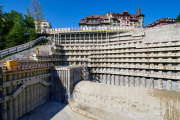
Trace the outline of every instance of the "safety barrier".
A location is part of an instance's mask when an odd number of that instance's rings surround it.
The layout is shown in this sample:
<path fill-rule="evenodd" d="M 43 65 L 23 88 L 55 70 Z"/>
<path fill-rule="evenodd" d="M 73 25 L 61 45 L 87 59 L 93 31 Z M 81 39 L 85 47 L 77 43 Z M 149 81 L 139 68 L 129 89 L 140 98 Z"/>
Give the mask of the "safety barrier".
<path fill-rule="evenodd" d="M 54 66 L 53 63 L 40 63 L 26 64 L 25 65 L 20 63 L 19 62 L 17 66 L 9 66 L 3 65 L 5 66 L 0 66 L 2 68 L 3 72 L 17 70 L 21 70 L 34 69 L 38 68 L 53 67 Z"/>
<path fill-rule="evenodd" d="M 110 26 L 106 27 L 77 27 L 65 28 L 61 28 L 47 29 L 46 30 L 47 33 L 51 33 L 64 32 L 73 32 L 88 31 L 115 31 L 130 30 L 134 30 L 134 27 L 130 26 L 125 26 L 121 27 L 117 26 L 109 27 Z"/>
<path fill-rule="evenodd" d="M 22 51 L 32 47 L 33 46 L 38 42 L 42 40 L 42 39 L 46 37 L 43 36 L 39 38 L 30 42 L 20 45 L 16 46 L 6 49 L 0 51 L 0 58 L 4 57 L 8 55 Z"/>

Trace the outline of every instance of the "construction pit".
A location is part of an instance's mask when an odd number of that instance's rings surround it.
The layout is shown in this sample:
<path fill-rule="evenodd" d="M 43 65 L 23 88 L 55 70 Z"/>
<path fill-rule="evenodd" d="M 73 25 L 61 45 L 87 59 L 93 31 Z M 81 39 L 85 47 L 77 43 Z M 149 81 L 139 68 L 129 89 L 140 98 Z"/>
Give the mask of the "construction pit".
<path fill-rule="evenodd" d="M 170 25 L 149 29 L 131 30 L 113 29 L 108 30 L 74 31 L 66 31 L 52 30 L 51 37 L 53 44 L 46 46 L 39 46 L 39 52 L 36 52 L 36 48 L 23 51 L 0 61 L 3 63 L 0 76 L 0 109 L 1 107 L 0 118 L 3 120 L 15 120 L 19 119 L 26 120 L 59 120 L 80 120 L 78 119 L 89 120 L 93 119 L 102 120 L 117 120 L 121 119 L 126 120 L 179 120 L 180 116 L 180 69 L 180 24 L 175 25 Z M 3 55 L 2 50 L 0 55 Z M 12 63 L 12 61 L 18 61 Z"/>

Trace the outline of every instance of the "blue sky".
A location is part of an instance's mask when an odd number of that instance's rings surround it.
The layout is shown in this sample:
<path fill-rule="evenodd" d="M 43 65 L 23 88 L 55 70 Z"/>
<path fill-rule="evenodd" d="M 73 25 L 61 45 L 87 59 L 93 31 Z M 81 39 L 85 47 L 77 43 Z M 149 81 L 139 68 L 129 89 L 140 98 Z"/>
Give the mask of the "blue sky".
<path fill-rule="evenodd" d="M 180 0 L 128 0 L 97 0 L 38 0 L 42 6 L 43 8 L 43 12 L 46 20 L 48 20 L 51 24 L 53 28 L 66 27 L 78 27 L 79 20 L 89 15 L 104 14 L 106 14 L 106 12 L 112 12 L 121 13 L 125 10 L 129 12 L 131 14 L 136 14 L 136 13 L 138 6 L 138 1 L 139 1 L 139 5 L 142 13 L 145 14 L 144 25 L 146 25 L 156 20 L 161 18 L 166 17 L 176 18 L 180 12 Z M 21 12 L 25 14 L 26 9 L 30 7 L 31 0 L 0 0 L 1 4 L 5 7 L 2 9 L 6 12 L 10 12 L 12 9 Z"/>

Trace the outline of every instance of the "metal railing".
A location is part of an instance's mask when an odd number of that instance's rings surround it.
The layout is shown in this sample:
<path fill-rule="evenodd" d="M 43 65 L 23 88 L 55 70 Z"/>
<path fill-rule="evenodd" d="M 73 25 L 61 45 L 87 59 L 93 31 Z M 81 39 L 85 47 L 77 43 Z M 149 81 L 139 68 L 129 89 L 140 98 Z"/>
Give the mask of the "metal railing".
<path fill-rule="evenodd" d="M 112 26 L 114 27 L 107 26 L 109 27 L 76 27 L 64 28 L 60 28 L 46 29 L 46 32 L 49 33 L 65 32 L 73 32 L 88 31 L 117 31 L 130 30 L 134 30 L 134 27 L 130 26 L 121 26 L 123 27 L 117 26 Z"/>
<path fill-rule="evenodd" d="M 6 49 L 0 51 L 0 58 L 2 58 L 8 55 L 22 51 L 32 47 L 33 46 L 38 42 L 42 40 L 42 39 L 46 37 L 43 36 L 41 37 L 40 37 L 37 39 L 27 43 L 16 46 Z"/>
<path fill-rule="evenodd" d="M 46 32 L 49 33 L 54 33 L 69 32 L 83 32 L 84 30 L 84 32 L 88 31 L 86 32 L 91 31 L 122 31 L 137 30 L 147 30 L 160 28 L 169 27 L 173 26 L 180 25 L 179 23 L 175 23 L 177 24 L 172 24 L 160 26 L 157 26 L 149 28 L 136 28 L 132 26 L 120 26 L 122 27 L 118 26 L 114 26 L 110 27 L 111 26 L 101 27 L 76 27 L 64 28 L 60 28 L 46 29 Z"/>

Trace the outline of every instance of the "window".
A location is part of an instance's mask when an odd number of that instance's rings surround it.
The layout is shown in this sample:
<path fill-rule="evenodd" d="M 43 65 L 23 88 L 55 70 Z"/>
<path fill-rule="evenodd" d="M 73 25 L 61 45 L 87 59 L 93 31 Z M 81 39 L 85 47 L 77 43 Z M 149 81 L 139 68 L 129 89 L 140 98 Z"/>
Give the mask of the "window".
<path fill-rule="evenodd" d="M 45 23 L 43 23 L 43 25 L 48 25 Z"/>
<path fill-rule="evenodd" d="M 109 22 L 109 20 L 104 20 L 104 22 Z"/>

